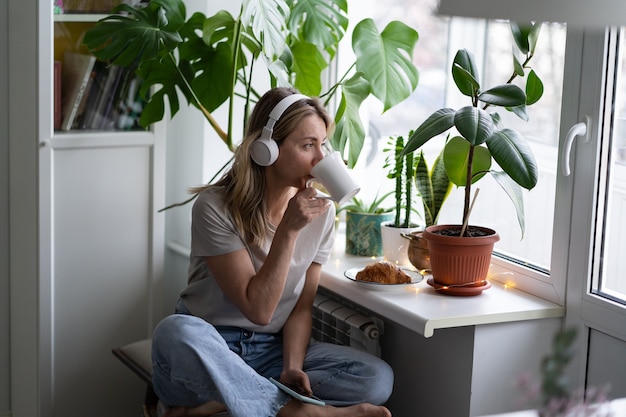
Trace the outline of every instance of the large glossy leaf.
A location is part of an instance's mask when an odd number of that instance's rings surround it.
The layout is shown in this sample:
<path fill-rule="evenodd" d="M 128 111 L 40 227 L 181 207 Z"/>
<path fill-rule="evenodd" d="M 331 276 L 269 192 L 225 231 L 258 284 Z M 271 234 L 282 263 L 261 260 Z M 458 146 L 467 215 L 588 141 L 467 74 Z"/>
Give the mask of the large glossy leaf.
<path fill-rule="evenodd" d="M 537 75 L 534 70 L 531 70 L 528 75 L 526 86 L 526 94 L 527 98 L 526 105 L 531 105 L 537 102 L 542 96 L 544 91 L 544 87 L 542 81 Z"/>
<path fill-rule="evenodd" d="M 301 93 L 311 96 L 319 96 L 322 90 L 322 82 L 321 72 L 328 66 L 326 60 L 322 54 L 314 44 L 301 41 L 295 41 L 290 48 L 293 55 L 293 65 L 290 69 L 295 75 L 294 85 Z"/>
<path fill-rule="evenodd" d="M 184 4 L 179 0 L 154 0 L 144 7 L 136 8 L 122 3 L 113 10 L 113 14 L 102 19 L 92 29 L 86 33 L 83 41 L 92 54 L 101 60 L 125 67 L 131 65 L 137 67 L 145 60 L 159 59 L 166 53 L 176 48 L 182 39 L 177 31 L 184 22 L 185 16 Z"/>
<path fill-rule="evenodd" d="M 206 48 L 206 46 L 202 47 L 203 53 L 198 55 L 198 59 L 193 63 L 193 71 L 196 75 L 192 82 L 191 86 L 201 104 L 211 113 L 229 99 L 233 83 L 232 62 L 232 54 L 231 50 L 227 44 L 223 43 L 218 45 L 215 49 Z M 217 79 L 222 80 L 219 84 L 213 81 Z M 157 84 L 151 81 L 152 84 Z"/>
<path fill-rule="evenodd" d="M 357 70 L 362 72 L 371 85 L 372 94 L 382 102 L 384 106 L 383 112 L 405 99 L 413 92 L 418 83 L 419 74 L 412 62 L 413 51 L 418 39 L 418 34 L 414 29 L 399 21 L 391 21 L 379 35 L 373 20 L 368 18 L 358 23 L 353 31 L 352 46 L 357 58 L 356 63 Z"/>
<path fill-rule="evenodd" d="M 342 97 L 339 110 L 335 119 L 336 127 L 331 142 L 334 148 L 343 154 L 346 146 L 349 148 L 348 157 L 348 165 L 351 169 L 355 165 L 362 149 L 365 138 L 365 131 L 362 124 L 360 116 L 360 106 L 370 93 L 370 87 L 368 82 L 364 79 L 360 73 L 356 73 L 352 78 L 345 82 L 342 86 Z"/>
<path fill-rule="evenodd" d="M 522 89 L 515 85 L 511 84 L 504 84 L 489 89 L 479 94 L 478 99 L 485 103 L 505 107 L 514 107 L 526 104 L 526 95 Z"/>
<path fill-rule="evenodd" d="M 448 108 L 442 108 L 429 116 L 410 136 L 401 155 L 414 151 L 419 148 L 432 138 L 450 129 L 454 124 L 454 116 L 456 112 L 454 109 Z"/>
<path fill-rule="evenodd" d="M 446 173 L 451 182 L 458 186 L 465 186 L 466 182 L 469 162 L 470 144 L 463 138 L 456 136 L 449 140 L 446 144 L 444 149 L 443 158 Z M 472 183 L 474 183 L 484 176 L 489 170 L 491 166 L 491 155 L 488 149 L 482 146 L 475 146 L 472 161 Z"/>
<path fill-rule="evenodd" d="M 251 28 L 252 32 L 263 48 L 264 53 L 272 60 L 277 59 L 286 47 L 286 40 L 287 22 L 290 13 L 288 4 L 283 0 L 244 0 L 241 19 L 244 25 Z"/>
<path fill-rule="evenodd" d="M 510 25 L 514 40 L 521 53 L 525 55 L 529 53 L 530 47 L 528 36 L 530 29 L 529 25 L 521 25 L 517 22 L 511 21 Z"/>
<path fill-rule="evenodd" d="M 518 132 L 508 128 L 496 131 L 488 140 L 487 145 L 492 156 L 504 171 L 517 183 L 521 186 L 530 190 L 536 185 L 538 177 L 537 165 L 533 154 L 528 144 Z"/>
<path fill-rule="evenodd" d="M 460 134 L 472 145 L 479 145 L 485 142 L 492 134 L 495 127 L 492 119 L 488 112 L 482 109 L 471 106 L 466 106 L 458 110 L 454 116 L 454 125 Z"/>
<path fill-rule="evenodd" d="M 454 58 L 452 66 L 452 73 L 454 81 L 461 93 L 473 98 L 480 87 L 479 75 L 479 71 L 472 53 L 466 49 L 459 49 Z"/>
<path fill-rule="evenodd" d="M 321 50 L 326 50 L 330 55 L 331 60 L 334 56 L 334 47 L 344 36 L 348 26 L 347 7 L 347 0 L 287 0 L 292 9 L 288 24 L 289 29 L 296 38 L 315 45 Z"/>
<path fill-rule="evenodd" d="M 523 239 L 525 231 L 525 217 L 523 197 L 521 187 L 505 173 L 500 171 L 492 171 L 491 174 L 496 181 L 504 190 L 511 200 L 516 210 L 517 218 L 522 234 L 521 238 Z"/>

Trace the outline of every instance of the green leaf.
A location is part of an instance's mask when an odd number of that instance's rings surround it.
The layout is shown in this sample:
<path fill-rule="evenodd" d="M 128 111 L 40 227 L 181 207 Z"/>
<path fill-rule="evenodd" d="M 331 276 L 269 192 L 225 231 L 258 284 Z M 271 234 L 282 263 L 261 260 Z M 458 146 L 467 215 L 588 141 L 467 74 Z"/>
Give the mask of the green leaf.
<path fill-rule="evenodd" d="M 526 101 L 526 105 L 531 105 L 537 102 L 542 96 L 544 91 L 544 87 L 542 82 L 533 69 L 528 75 L 526 86 L 526 94 L 527 98 Z"/>
<path fill-rule="evenodd" d="M 517 218 L 522 234 L 522 238 L 523 240 L 525 229 L 525 219 L 523 195 L 522 194 L 522 188 L 505 173 L 500 171 L 492 171 L 491 174 L 496 181 L 504 190 L 511 200 L 516 210 Z"/>
<path fill-rule="evenodd" d="M 433 193 L 433 208 L 432 212 L 433 220 L 433 224 L 437 224 L 439 214 L 444 203 L 451 192 L 453 187 L 453 184 L 448 177 L 445 168 L 443 157 L 443 148 L 442 150 L 435 160 L 430 174 Z"/>
<path fill-rule="evenodd" d="M 326 50 L 332 59 L 335 53 L 334 48 L 344 36 L 346 32 L 348 24 L 347 9 L 347 0 L 304 0 L 290 1 L 290 2 L 292 9 L 288 24 L 289 29 L 295 38 L 315 45 L 320 50 Z"/>
<path fill-rule="evenodd" d="M 528 34 L 528 40 L 530 51 L 530 53 L 534 54 L 537 44 L 540 32 L 542 26 L 542 22 L 534 22 L 531 26 L 529 31 Z"/>
<path fill-rule="evenodd" d="M 434 209 L 433 194 L 433 190 L 428 167 L 422 150 L 420 151 L 414 177 L 417 191 L 421 198 L 424 209 L 424 217 L 425 225 L 428 226 L 435 224 L 433 213 Z"/>
<path fill-rule="evenodd" d="M 467 49 L 460 49 L 457 52 L 453 61 L 452 68 L 452 73 L 454 81 L 461 93 L 473 98 L 480 87 L 479 76 L 479 71 L 474 59 L 474 55 Z"/>
<path fill-rule="evenodd" d="M 521 53 L 525 55 L 529 53 L 530 49 L 529 41 L 528 36 L 530 27 L 526 25 L 521 25 L 517 22 L 510 21 L 511 29 L 515 43 L 519 49 Z"/>
<path fill-rule="evenodd" d="M 513 63 L 514 73 L 519 76 L 524 76 L 524 70 L 521 63 L 519 61 L 515 55 L 515 54 L 512 55 L 513 61 Z"/>
<path fill-rule="evenodd" d="M 202 53 L 195 55 L 199 58 L 193 64 L 193 70 L 195 77 L 192 82 L 191 86 L 201 104 L 211 112 L 221 106 L 230 96 L 231 87 L 233 83 L 232 62 L 232 55 L 229 47 L 226 43 L 221 43 L 214 49 L 208 49 L 204 44 L 197 49 L 203 49 Z M 150 84 L 158 85 L 157 81 L 150 78 Z M 217 83 L 213 81 L 217 79 L 224 81 Z M 181 86 L 182 91 L 185 86 Z"/>
<path fill-rule="evenodd" d="M 315 45 L 305 42 L 297 41 L 292 44 L 291 49 L 293 56 L 293 67 L 290 68 L 295 74 L 294 86 L 301 92 L 306 95 L 313 96 L 319 96 L 322 90 L 321 75 L 322 71 L 328 66 L 327 62 Z"/>
<path fill-rule="evenodd" d="M 434 161 L 432 169 L 429 169 L 422 151 L 420 153 L 415 173 L 415 181 L 418 192 L 421 197 L 424 208 L 425 226 L 433 225 L 437 223 L 439 214 L 443 204 L 452 190 L 452 183 L 447 176 L 443 159 L 443 149 Z"/>
<path fill-rule="evenodd" d="M 489 113 L 484 110 L 471 106 L 466 106 L 458 110 L 454 116 L 454 125 L 460 134 L 472 145 L 478 145 L 483 143 L 490 137 L 494 130 L 494 123 Z"/>
<path fill-rule="evenodd" d="M 278 58 L 286 47 L 286 33 L 287 22 L 290 13 L 288 4 L 283 0 L 244 0 L 243 2 L 241 19 L 245 26 L 250 28 L 255 37 L 262 46 L 264 54 L 272 61 Z"/>
<path fill-rule="evenodd" d="M 418 39 L 418 33 L 404 23 L 397 21 L 391 21 L 379 35 L 373 20 L 368 18 L 363 20 L 357 24 L 353 32 L 352 47 L 356 57 L 356 67 L 370 83 L 372 94 L 382 102 L 384 106 L 383 112 L 405 99 L 414 91 L 418 83 L 419 76 L 418 71 L 412 61 L 413 51 Z"/>
<path fill-rule="evenodd" d="M 526 104 L 526 94 L 518 86 L 511 84 L 504 84 L 489 89 L 481 93 L 478 97 L 479 100 L 485 103 L 505 107 L 514 107 Z"/>
<path fill-rule="evenodd" d="M 469 161 L 470 145 L 466 140 L 457 136 L 451 139 L 446 143 L 443 154 L 443 159 L 446 173 L 451 182 L 458 186 L 466 186 L 466 181 Z M 489 170 L 491 166 L 491 155 L 488 149 L 482 146 L 475 146 L 472 164 L 472 183 L 476 182 L 484 176 Z"/>
<path fill-rule="evenodd" d="M 177 31 L 184 22 L 185 11 L 184 4 L 179 0 L 153 0 L 146 7 L 135 8 L 125 4 L 120 4 L 112 12 L 125 14 L 113 14 L 102 19 L 90 30 L 86 32 L 83 42 L 91 52 L 100 60 L 125 67 L 130 66 L 137 67 L 145 60 L 155 59 L 176 48 L 182 39 Z"/>
<path fill-rule="evenodd" d="M 419 148 L 434 137 L 450 129 L 454 124 L 454 116 L 456 112 L 454 109 L 448 108 L 443 108 L 430 115 L 410 136 L 401 155 L 414 151 Z"/>
<path fill-rule="evenodd" d="M 520 106 L 516 106 L 511 108 L 507 108 L 510 110 L 521 119 L 525 121 L 529 121 L 529 117 L 527 111 L 527 107 L 526 105 L 522 105 Z"/>
<path fill-rule="evenodd" d="M 538 174 L 537 165 L 530 146 L 518 132 L 508 128 L 495 132 L 487 141 L 487 145 L 492 156 L 503 170 L 517 183 L 521 186 L 529 190 L 533 188 L 537 184 Z"/>
<path fill-rule="evenodd" d="M 351 169 L 355 165 L 362 149 L 365 137 L 365 132 L 360 117 L 360 106 L 370 92 L 370 87 L 368 82 L 362 78 L 361 74 L 357 73 L 342 85 L 341 111 L 337 114 L 335 131 L 331 140 L 333 147 L 343 155 L 346 144 L 349 148 L 348 159 L 348 165 Z"/>

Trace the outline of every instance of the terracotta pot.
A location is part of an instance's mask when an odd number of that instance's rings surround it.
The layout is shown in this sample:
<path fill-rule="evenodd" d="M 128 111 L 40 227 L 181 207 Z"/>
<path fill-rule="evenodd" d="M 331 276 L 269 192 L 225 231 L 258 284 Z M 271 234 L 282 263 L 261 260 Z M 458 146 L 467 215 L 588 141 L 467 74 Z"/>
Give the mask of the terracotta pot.
<path fill-rule="evenodd" d="M 423 231 L 417 231 L 404 236 L 409 240 L 408 257 L 411 264 L 421 271 L 427 270 L 431 270 L 431 264 L 428 243 L 423 236 Z"/>
<path fill-rule="evenodd" d="M 434 282 L 443 285 L 465 285 L 474 283 L 478 285 L 486 279 L 491 261 L 491 256 L 494 244 L 499 240 L 499 235 L 492 229 L 476 226 L 468 226 L 484 232 L 485 236 L 471 237 L 463 237 L 442 235 L 435 232 L 446 229 L 461 230 L 461 225 L 435 225 L 426 228 L 422 236 L 427 240 L 431 261 L 431 269 Z"/>

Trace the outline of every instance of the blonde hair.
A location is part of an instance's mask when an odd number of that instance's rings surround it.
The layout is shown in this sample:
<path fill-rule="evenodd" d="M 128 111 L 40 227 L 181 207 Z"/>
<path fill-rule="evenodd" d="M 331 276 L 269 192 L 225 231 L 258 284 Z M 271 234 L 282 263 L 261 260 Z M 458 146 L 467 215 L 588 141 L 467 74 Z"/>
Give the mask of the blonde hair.
<path fill-rule="evenodd" d="M 273 108 L 284 98 L 298 92 L 291 88 L 278 87 L 270 90 L 264 94 L 258 102 L 249 118 L 245 136 L 235 152 L 233 162 L 229 170 L 215 185 L 225 187 L 224 194 L 226 206 L 232 216 L 236 228 L 247 243 L 262 245 L 265 239 L 268 222 L 264 197 L 266 189 L 266 185 L 264 172 L 265 168 L 255 163 L 251 158 L 250 149 L 253 142 L 259 138 Z M 275 125 L 272 136 L 279 146 L 282 142 L 298 125 L 306 117 L 313 114 L 318 115 L 324 122 L 329 136 L 333 128 L 332 120 L 318 98 L 310 98 L 306 100 L 300 100 L 291 105 L 282 115 Z M 212 185 L 205 186 L 192 189 L 191 192 L 200 192 Z"/>

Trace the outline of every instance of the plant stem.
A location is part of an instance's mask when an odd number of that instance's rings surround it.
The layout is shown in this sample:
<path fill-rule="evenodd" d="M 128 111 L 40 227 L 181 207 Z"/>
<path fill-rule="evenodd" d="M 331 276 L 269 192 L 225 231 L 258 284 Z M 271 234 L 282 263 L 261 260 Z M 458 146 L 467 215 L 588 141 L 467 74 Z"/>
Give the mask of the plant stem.
<path fill-rule="evenodd" d="M 473 159 L 475 147 L 474 145 L 470 145 L 470 148 L 468 154 L 468 161 L 467 166 L 466 181 L 464 199 L 464 206 L 462 224 L 468 224 L 469 211 L 471 194 L 472 174 L 473 168 Z"/>

